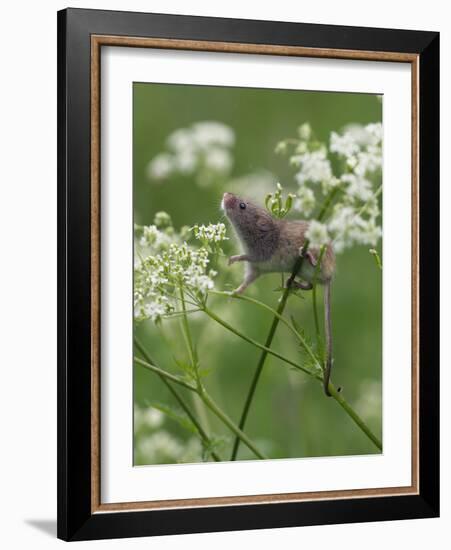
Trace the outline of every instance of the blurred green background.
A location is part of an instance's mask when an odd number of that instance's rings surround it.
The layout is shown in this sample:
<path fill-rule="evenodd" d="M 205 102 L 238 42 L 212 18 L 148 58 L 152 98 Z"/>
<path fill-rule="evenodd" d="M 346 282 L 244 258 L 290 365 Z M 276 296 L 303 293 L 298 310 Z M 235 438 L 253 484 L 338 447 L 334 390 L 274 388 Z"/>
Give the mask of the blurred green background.
<path fill-rule="evenodd" d="M 327 143 L 331 132 L 351 123 L 365 123 L 382 121 L 382 106 L 375 96 L 363 94 L 232 88 L 134 83 L 134 210 L 136 224 L 152 224 L 155 212 L 163 210 L 170 214 L 176 228 L 197 223 L 216 223 L 222 216 L 219 206 L 223 192 L 229 189 L 227 181 L 219 186 L 199 187 L 190 176 L 173 176 L 163 183 L 151 182 L 146 174 L 146 167 L 151 159 L 165 148 L 165 140 L 172 131 L 199 121 L 214 120 L 228 125 L 235 131 L 234 164 L 230 185 L 236 192 L 237 178 L 253 172 L 267 172 L 266 179 L 282 182 L 285 191 L 295 191 L 294 170 L 289 166 L 287 158 L 274 153 L 275 146 L 280 140 L 295 135 L 299 124 L 310 122 L 316 137 Z M 325 397 L 321 385 L 301 373 L 292 371 L 271 355 L 267 360 L 248 418 L 245 431 L 263 451 L 273 458 L 366 454 L 377 453 L 377 449 L 355 425 L 334 400 Z M 379 437 L 382 430 L 382 276 L 366 246 L 349 249 L 337 257 L 337 270 L 332 289 L 332 310 L 334 345 L 334 368 L 332 377 L 336 386 L 341 386 L 343 394 Z M 211 370 L 204 382 L 210 394 L 237 424 L 260 352 L 199 313 L 190 319 L 203 368 Z M 173 359 L 186 357 L 178 321 L 164 321 L 161 330 L 150 322 L 141 323 L 135 330 L 159 365 L 172 372 L 177 372 Z M 260 342 L 264 342 L 271 323 L 271 315 L 247 303 L 216 297 L 210 304 L 217 313 Z M 158 378 L 141 367 L 134 366 L 134 403 L 142 410 L 154 402 L 175 404 L 172 397 Z M 286 311 L 287 318 L 292 315 L 313 339 L 313 319 L 310 293 L 304 293 L 305 299 L 291 298 Z M 272 274 L 261 278 L 246 292 L 276 308 L 280 293 L 273 291 L 280 283 L 280 275 Z M 210 432 L 226 438 L 221 454 L 228 458 L 233 438 L 230 433 L 212 414 L 200 412 Z M 293 358 L 299 358 L 299 351 L 290 333 L 280 326 L 272 347 Z M 187 444 L 193 436 L 169 417 L 158 426 L 182 445 Z M 228 289 L 240 281 L 244 267 L 241 263 L 227 268 L 224 261 L 221 269 L 227 272 Z M 135 464 L 149 463 L 144 454 L 136 451 L 139 441 L 135 441 Z M 232 238 L 225 248 L 227 254 L 238 253 L 237 242 Z M 254 458 L 245 446 L 241 445 L 238 459 Z M 192 403 L 192 396 L 187 395 L 187 401 Z M 377 248 L 381 256 L 381 242 Z"/>

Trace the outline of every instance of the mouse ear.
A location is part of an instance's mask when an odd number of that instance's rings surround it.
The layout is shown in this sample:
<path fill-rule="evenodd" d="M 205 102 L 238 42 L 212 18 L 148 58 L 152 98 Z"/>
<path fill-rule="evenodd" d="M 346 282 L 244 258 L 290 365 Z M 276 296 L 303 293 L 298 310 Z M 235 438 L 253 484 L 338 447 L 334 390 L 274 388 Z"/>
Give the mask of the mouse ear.
<path fill-rule="evenodd" d="M 258 216 L 256 221 L 256 225 L 259 231 L 263 232 L 268 231 L 270 231 L 273 227 L 273 222 L 271 218 L 270 217 L 262 216 Z"/>
<path fill-rule="evenodd" d="M 277 246 L 279 235 L 278 229 L 273 219 L 270 216 L 260 215 L 256 219 L 254 233 L 254 253 L 258 258 L 259 261 L 263 261 L 269 259 L 272 255 Z"/>

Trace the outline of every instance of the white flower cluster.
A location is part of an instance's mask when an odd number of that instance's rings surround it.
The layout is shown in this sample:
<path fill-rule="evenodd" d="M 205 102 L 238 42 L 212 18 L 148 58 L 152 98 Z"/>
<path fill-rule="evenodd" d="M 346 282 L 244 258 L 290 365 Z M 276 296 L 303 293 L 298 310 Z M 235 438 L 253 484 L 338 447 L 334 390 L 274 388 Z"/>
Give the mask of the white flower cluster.
<path fill-rule="evenodd" d="M 196 239 L 200 240 L 203 244 L 212 243 L 217 243 L 222 242 L 228 239 L 226 235 L 226 226 L 222 222 L 217 224 L 201 225 L 200 226 L 196 224 L 193 228 L 193 232 Z"/>
<path fill-rule="evenodd" d="M 136 405 L 134 407 L 134 432 L 137 433 L 145 429 L 154 429 L 159 428 L 162 424 L 164 420 L 164 416 L 162 412 L 157 409 L 153 407 L 143 408 Z"/>
<path fill-rule="evenodd" d="M 330 151 L 335 153 L 346 160 L 347 165 L 351 168 L 355 175 L 363 177 L 368 173 L 372 173 L 381 168 L 382 162 L 382 142 L 383 132 L 381 123 L 373 123 L 365 126 L 357 125 L 351 125 L 345 128 L 341 135 L 332 131 L 330 139 Z"/>
<path fill-rule="evenodd" d="M 320 248 L 322 245 L 327 244 L 330 239 L 329 236 L 327 226 L 315 220 L 312 220 L 309 225 L 309 227 L 305 235 L 309 241 L 310 245 L 314 248 Z"/>
<path fill-rule="evenodd" d="M 328 146 L 315 140 L 310 126 L 307 122 L 298 129 L 299 138 L 282 142 L 278 147 L 279 151 L 287 150 L 288 144 L 294 143 L 294 150 L 289 162 L 296 167 L 295 179 L 298 185 L 294 207 L 308 218 L 325 199 L 334 188 L 338 188 L 331 213 L 324 223 L 312 221 L 307 236 L 314 247 L 333 241 L 335 251 L 339 252 L 356 244 L 361 244 L 375 246 L 382 235 L 379 219 L 380 213 L 378 198 L 380 191 L 380 172 L 382 165 L 382 127 L 381 123 L 348 126 L 340 133 L 332 132 Z M 333 174 L 339 164 L 339 173 Z M 332 154 L 336 155 L 335 161 Z"/>
<path fill-rule="evenodd" d="M 187 441 L 183 441 L 176 437 L 166 430 L 158 430 L 156 432 L 138 437 L 135 446 L 135 463 L 142 464 L 188 463 L 203 462 L 203 451 L 201 443 L 197 437 L 190 437 Z"/>
<path fill-rule="evenodd" d="M 135 464 L 151 464 L 174 463 L 200 462 L 204 460 L 204 450 L 201 443 L 197 437 L 191 436 L 188 440 L 183 441 L 168 431 L 165 427 L 165 414 L 157 408 L 152 406 L 146 407 L 135 405 L 134 410 L 135 461 Z"/>
<path fill-rule="evenodd" d="M 327 152 L 325 148 L 322 148 L 315 151 L 302 153 L 303 154 L 291 156 L 291 162 L 300 169 L 295 176 L 297 183 L 301 186 L 308 182 L 315 183 L 321 183 L 330 180 L 332 177 L 332 171 L 331 164 L 327 156 Z"/>
<path fill-rule="evenodd" d="M 156 225 L 152 224 L 152 225 L 142 227 L 142 233 L 139 242 L 141 249 L 147 249 L 153 251 L 160 251 L 168 248 L 170 243 L 173 241 L 172 237 L 168 234 L 158 229 Z"/>
<path fill-rule="evenodd" d="M 214 288 L 214 278 L 217 274 L 215 270 L 209 269 L 210 254 L 217 252 L 212 246 L 206 247 L 210 243 L 216 245 L 226 239 L 224 224 L 213 224 L 206 226 L 195 226 L 194 232 L 204 245 L 198 248 L 188 245 L 182 238 L 180 234 L 176 234 L 172 227 L 166 228 L 166 233 L 160 230 L 154 225 L 137 228 L 142 234 L 138 241 L 141 250 L 135 263 L 134 278 L 134 312 L 135 320 L 150 319 L 155 322 L 177 310 L 181 291 L 197 302 L 205 298 L 206 293 Z M 146 249 L 146 253 L 141 252 Z"/>
<path fill-rule="evenodd" d="M 167 139 L 167 151 L 160 153 L 151 160 L 147 167 L 147 174 L 152 181 L 164 181 L 174 174 L 189 175 L 194 175 L 200 185 L 209 185 L 218 178 L 223 178 L 229 174 L 233 165 L 231 150 L 235 142 L 235 136 L 233 130 L 225 124 L 214 121 L 205 121 L 196 123 L 189 127 L 175 130 Z"/>
<path fill-rule="evenodd" d="M 192 249 L 185 241 L 182 245 L 171 243 L 167 249 L 156 255 L 150 255 L 143 259 L 135 270 L 135 280 L 134 297 L 135 319 L 149 318 L 153 321 L 157 321 L 163 316 L 172 313 L 176 308 L 177 293 L 182 290 L 198 298 L 214 287 L 213 277 L 217 274 L 213 270 L 208 271 L 209 254 L 206 248 Z"/>
<path fill-rule="evenodd" d="M 312 212 L 315 207 L 316 203 L 315 196 L 313 190 L 305 186 L 300 186 L 298 191 L 294 205 L 295 209 L 301 212 L 308 217 Z"/>

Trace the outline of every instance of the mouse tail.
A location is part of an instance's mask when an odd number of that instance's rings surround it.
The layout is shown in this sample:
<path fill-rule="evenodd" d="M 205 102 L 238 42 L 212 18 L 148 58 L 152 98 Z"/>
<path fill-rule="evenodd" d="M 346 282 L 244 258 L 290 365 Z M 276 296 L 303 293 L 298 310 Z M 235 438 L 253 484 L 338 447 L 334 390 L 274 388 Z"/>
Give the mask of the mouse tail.
<path fill-rule="evenodd" d="M 329 389 L 329 384 L 332 366 L 332 355 L 333 351 L 332 340 L 331 313 L 331 278 L 324 284 L 324 310 L 325 328 L 326 350 L 326 357 L 323 378 L 323 383 L 324 391 L 327 396 L 331 396 Z"/>

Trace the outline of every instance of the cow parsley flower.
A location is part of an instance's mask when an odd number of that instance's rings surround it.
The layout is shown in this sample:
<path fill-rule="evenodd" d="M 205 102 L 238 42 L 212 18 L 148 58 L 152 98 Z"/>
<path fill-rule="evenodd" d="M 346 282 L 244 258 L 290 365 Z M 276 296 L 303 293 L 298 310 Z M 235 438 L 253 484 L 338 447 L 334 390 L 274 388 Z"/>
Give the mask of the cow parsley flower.
<path fill-rule="evenodd" d="M 175 152 L 183 152 L 192 151 L 194 147 L 193 148 L 192 130 L 188 128 L 180 128 L 171 133 L 168 137 L 166 141 L 168 148 Z"/>
<path fill-rule="evenodd" d="M 346 191 L 347 194 L 352 200 L 357 199 L 363 202 L 367 201 L 371 198 L 373 191 L 371 182 L 360 175 L 350 173 L 342 176 L 341 181 L 347 184 Z"/>
<path fill-rule="evenodd" d="M 193 173 L 197 168 L 198 160 L 196 152 L 188 149 L 188 150 L 181 151 L 175 156 L 174 161 L 174 165 L 176 169 L 180 174 L 185 175 L 189 175 Z"/>
<path fill-rule="evenodd" d="M 335 132 L 331 132 L 330 141 L 330 151 L 338 154 L 345 157 L 351 157 L 359 152 L 360 148 L 355 139 L 348 133 L 341 135 Z"/>
<path fill-rule="evenodd" d="M 226 227 L 224 223 L 217 223 L 219 224 L 200 225 L 200 226 L 196 224 L 193 228 L 194 237 L 199 240 L 205 245 L 209 243 L 218 243 L 223 241 L 228 240 L 226 233 Z"/>
<path fill-rule="evenodd" d="M 314 246 L 332 240 L 336 252 L 340 252 L 354 245 L 376 245 L 382 234 L 378 219 L 380 215 L 378 196 L 380 192 L 380 171 L 382 164 L 382 123 L 346 126 L 341 132 L 331 132 L 328 145 L 317 141 L 310 126 L 306 123 L 298 129 L 299 138 L 283 140 L 285 151 L 289 146 L 294 151 L 289 160 L 296 168 L 295 179 L 298 185 L 294 207 L 306 218 L 311 216 L 317 205 L 324 206 L 331 192 L 335 191 L 332 204 L 333 208 L 322 224 L 312 221 L 308 233 Z M 333 158 L 332 153 L 342 162 L 338 162 Z"/>
<path fill-rule="evenodd" d="M 159 410 L 153 407 L 148 407 L 144 408 L 139 406 L 135 404 L 134 409 L 134 430 L 135 434 L 143 430 L 150 429 L 150 430 L 160 428 L 164 421 L 164 417 L 163 413 Z"/>
<path fill-rule="evenodd" d="M 220 252 L 220 243 L 227 240 L 225 224 L 196 225 L 192 231 L 202 246 L 192 246 L 182 239 L 181 233 L 177 233 L 171 225 L 162 230 L 154 226 L 135 226 L 136 238 L 135 243 L 138 259 L 135 264 L 134 277 L 134 316 L 136 321 L 147 319 L 156 322 L 180 309 L 180 292 L 189 297 L 191 301 L 201 304 L 209 290 L 214 289 L 214 279 L 217 275 L 216 271 L 210 268 L 211 257 Z M 161 212 L 156 215 L 156 221 L 167 224 L 171 218 Z"/>
<path fill-rule="evenodd" d="M 379 169 L 382 165 L 382 160 L 381 151 L 376 147 L 374 148 L 369 148 L 365 151 L 359 152 L 356 158 L 356 164 L 354 170 L 357 175 L 363 176 L 369 173 L 374 172 Z"/>
<path fill-rule="evenodd" d="M 311 247 L 315 248 L 319 248 L 324 245 L 328 243 L 330 239 L 328 232 L 327 226 L 313 219 L 310 223 L 305 235 L 309 242 Z"/>
<path fill-rule="evenodd" d="M 225 147 L 230 147 L 234 145 L 235 141 L 235 136 L 233 130 L 225 124 L 215 121 L 202 121 L 194 124 L 192 128 L 196 143 L 201 147 L 208 148 L 212 145 L 217 145 Z"/>
<path fill-rule="evenodd" d="M 216 180 L 220 180 L 229 175 L 233 166 L 233 157 L 231 151 L 235 142 L 235 136 L 233 130 L 225 124 L 215 121 L 203 121 L 194 124 L 190 127 L 177 129 L 169 135 L 166 141 L 168 151 L 157 154 L 148 164 L 147 173 L 151 180 L 160 181 L 167 180 L 171 175 L 193 176 L 199 185 L 209 185 Z"/>
<path fill-rule="evenodd" d="M 150 178 L 154 180 L 163 180 L 167 178 L 173 171 L 175 167 L 174 158 L 169 154 L 165 153 L 161 153 L 154 157 L 149 163 L 147 167 L 147 173 Z"/>
<path fill-rule="evenodd" d="M 375 246 L 382 235 L 382 231 L 380 227 L 376 225 L 375 219 L 370 219 L 366 220 L 360 217 L 351 232 L 351 234 L 355 242 L 359 244 Z"/>
<path fill-rule="evenodd" d="M 294 205 L 294 208 L 300 212 L 305 216 L 309 216 L 312 212 L 315 207 L 316 203 L 314 192 L 309 188 L 303 185 L 299 187 Z"/>
<path fill-rule="evenodd" d="M 142 226 L 142 234 L 139 240 L 139 244 L 142 248 L 146 248 L 155 251 L 159 251 L 167 248 L 172 241 L 172 238 L 162 231 L 158 229 L 156 225 L 151 225 L 147 226 Z"/>
<path fill-rule="evenodd" d="M 330 151 L 335 153 L 344 159 L 347 165 L 356 174 L 362 177 L 379 169 L 382 164 L 382 139 L 383 135 L 381 123 L 373 123 L 365 126 L 357 125 L 351 125 L 345 128 L 341 134 L 334 132 L 331 133 L 330 144 Z"/>
<path fill-rule="evenodd" d="M 382 231 L 376 220 L 376 216 L 372 215 L 373 213 L 365 209 L 365 212 L 360 211 L 356 211 L 354 207 L 338 203 L 335 207 L 328 223 L 329 234 L 333 237 L 333 244 L 336 252 L 341 252 L 345 249 L 357 244 L 375 246 L 382 235 Z"/>
<path fill-rule="evenodd" d="M 171 218 L 169 214 L 163 211 L 160 211 L 155 214 L 154 221 L 154 223 L 157 228 L 165 228 L 170 227 L 172 226 L 172 222 Z"/>
<path fill-rule="evenodd" d="M 318 150 L 293 156 L 291 159 L 292 164 L 300 168 L 295 177 L 296 181 L 300 186 L 308 182 L 315 183 L 319 183 L 332 178 L 332 168 L 325 149 L 320 149 Z"/>
<path fill-rule="evenodd" d="M 178 461 L 178 457 L 181 456 L 184 451 L 184 444 L 168 432 L 164 430 L 160 430 L 151 434 L 139 438 L 135 449 L 138 455 L 140 455 L 143 463 L 151 463 L 155 464 L 168 463 L 173 463 Z"/>
<path fill-rule="evenodd" d="M 207 167 L 212 170 L 219 173 L 229 173 L 232 166 L 233 162 L 232 156 L 228 150 L 217 147 L 214 147 L 209 149 L 206 153 L 204 162 Z"/>
<path fill-rule="evenodd" d="M 306 122 L 299 126 L 298 131 L 299 136 L 303 141 L 307 141 L 311 138 L 312 134 L 312 132 L 311 125 L 307 122 Z"/>

